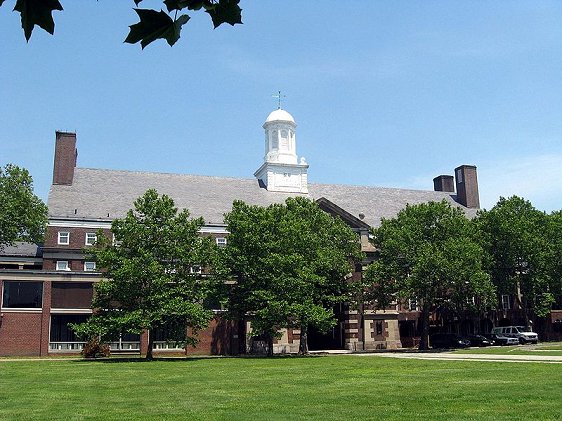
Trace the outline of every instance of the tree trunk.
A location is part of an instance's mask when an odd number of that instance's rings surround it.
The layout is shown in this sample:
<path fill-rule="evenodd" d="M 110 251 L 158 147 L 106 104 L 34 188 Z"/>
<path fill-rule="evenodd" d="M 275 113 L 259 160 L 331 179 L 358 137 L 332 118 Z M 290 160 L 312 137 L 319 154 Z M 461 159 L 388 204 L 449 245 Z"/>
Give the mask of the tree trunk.
<path fill-rule="evenodd" d="M 423 303 L 421 322 L 422 322 L 422 331 L 420 341 L 419 350 L 425 350 L 429 349 L 429 306 Z"/>
<path fill-rule="evenodd" d="M 273 342 L 274 338 L 273 335 L 268 335 L 267 340 L 267 355 L 268 357 L 272 357 L 273 355 Z"/>
<path fill-rule="evenodd" d="M 307 324 L 303 324 L 301 325 L 300 334 L 299 349 L 298 353 L 301 355 L 305 355 L 309 353 L 308 344 L 308 326 Z"/>
<path fill-rule="evenodd" d="M 150 330 L 147 330 L 148 340 L 148 346 L 146 356 L 146 360 L 150 360 L 149 361 L 153 360 L 153 338 Z"/>

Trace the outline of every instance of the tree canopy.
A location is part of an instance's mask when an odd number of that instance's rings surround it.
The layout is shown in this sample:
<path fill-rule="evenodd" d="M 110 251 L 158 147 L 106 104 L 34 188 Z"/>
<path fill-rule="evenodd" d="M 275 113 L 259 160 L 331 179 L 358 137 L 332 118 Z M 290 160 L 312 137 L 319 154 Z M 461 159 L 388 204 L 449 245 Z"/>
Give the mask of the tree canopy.
<path fill-rule="evenodd" d="M 170 46 L 174 45 L 180 37 L 181 28 L 190 20 L 190 16 L 184 13 L 178 16 L 178 12 L 186 9 L 190 11 L 204 10 L 210 17 L 215 28 L 226 22 L 231 25 L 242 24 L 241 15 L 242 9 L 238 6 L 239 0 L 161 0 L 162 5 L 167 10 L 146 9 L 134 8 L 139 18 L 139 22 L 130 26 L 130 31 L 124 42 L 133 44 L 140 43 L 143 49 L 152 42 L 158 39 L 165 39 Z M 63 6 L 59 0 L 17 0 L 13 10 L 20 13 L 22 26 L 26 40 L 29 41 L 33 30 L 36 25 L 54 35 L 55 23 L 52 15 L 53 11 L 63 11 Z M 143 0 L 133 0 L 137 7 Z M 4 4 L 5 0 L 0 0 L 0 7 Z"/>
<path fill-rule="evenodd" d="M 369 266 L 365 274 L 365 281 L 370 287 L 370 298 L 376 307 L 384 308 L 396 300 L 416 299 L 421 308 L 422 316 L 422 331 L 420 349 L 428 349 L 429 315 L 431 311 L 441 308 L 446 308 L 457 311 L 473 307 L 485 308 L 495 299 L 494 288 L 487 273 L 482 268 L 483 250 L 476 241 L 472 224 L 464 215 L 460 209 L 451 207 L 446 201 L 425 203 L 417 205 L 408 205 L 393 219 L 383 219 L 380 227 L 372 231 L 373 242 L 379 252 L 379 259 Z"/>
<path fill-rule="evenodd" d="M 524 316 L 527 324 L 531 312 L 539 316 L 544 316 L 549 312 L 554 299 L 553 291 L 559 291 L 560 277 L 560 252 L 558 248 L 561 243 L 560 233 L 561 223 L 558 215 L 549 216 L 538 210 L 528 201 L 516 196 L 501 198 L 491 210 L 480 212 L 476 221 L 480 231 L 481 242 L 489 257 L 487 268 L 499 293 L 513 295 L 518 306 L 524 310 Z"/>
<path fill-rule="evenodd" d="M 93 303 L 94 313 L 85 323 L 74 326 L 77 333 L 86 337 L 101 336 L 103 340 L 112 340 L 122 333 L 139 333 L 149 331 L 147 359 L 152 357 L 153 336 L 150 331 L 158 328 L 166 329 L 174 342 L 184 344 L 196 344 L 196 337 L 188 335 L 187 326 L 193 333 L 205 327 L 212 316 L 212 312 L 204 308 L 203 303 L 211 287 L 211 281 L 201 274 L 201 268 L 208 267 L 215 258 L 216 248 L 211 238 L 199 236 L 199 231 L 204 223 L 203 218 L 191 219 L 187 210 L 178 212 L 172 199 L 165 195 L 159 196 L 155 190 L 149 190 L 134 202 L 135 210 L 130 210 L 125 218 L 114 220 L 112 224 L 113 240 L 99 232 L 95 247 L 91 251 L 95 257 L 98 269 L 102 270 L 105 279 L 96 284 Z"/>
<path fill-rule="evenodd" d="M 335 324 L 333 305 L 348 298 L 348 283 L 345 277 L 353 271 L 353 260 L 360 257 L 360 247 L 356 234 L 338 218 L 333 217 L 322 211 L 316 203 L 307 199 L 298 197 L 286 199 L 285 204 L 274 204 L 267 207 L 252 206 L 240 201 L 234 202 L 232 210 L 225 218 L 229 233 L 228 245 L 225 249 L 225 264 L 237 281 L 229 294 L 227 307 L 232 316 L 244 318 L 249 316 L 252 324 L 252 334 L 266 337 L 269 344 L 268 350 L 271 355 L 273 340 L 284 327 L 297 328 L 301 330 L 299 352 L 308 353 L 307 332 L 310 325 L 324 332 Z"/>
<path fill-rule="evenodd" d="M 37 243 L 42 241 L 47 221 L 47 207 L 33 192 L 33 182 L 32 178 L 27 170 L 8 163 L 4 168 L 0 167 L 0 251 L 4 246 L 12 245 L 17 241 L 21 241 Z"/>

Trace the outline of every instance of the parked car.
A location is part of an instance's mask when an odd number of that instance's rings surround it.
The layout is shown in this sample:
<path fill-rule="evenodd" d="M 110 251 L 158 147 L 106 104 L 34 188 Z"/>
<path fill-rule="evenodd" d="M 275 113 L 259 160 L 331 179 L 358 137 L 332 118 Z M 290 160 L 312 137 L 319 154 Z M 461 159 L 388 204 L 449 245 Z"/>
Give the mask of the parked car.
<path fill-rule="evenodd" d="M 490 346 L 493 344 L 491 340 L 482 335 L 469 335 L 465 337 L 470 341 L 470 346 L 477 346 L 479 347 Z"/>
<path fill-rule="evenodd" d="M 538 334 L 534 332 L 528 331 L 522 326 L 506 326 L 504 327 L 496 327 L 492 329 L 492 333 L 498 335 L 509 337 L 516 338 L 518 339 L 519 343 L 524 344 L 529 342 L 534 343 L 538 343 Z"/>
<path fill-rule="evenodd" d="M 519 343 L 519 339 L 517 338 L 511 337 L 507 337 L 502 335 L 498 335 L 492 333 L 492 334 L 488 335 L 490 340 L 493 342 L 493 345 L 498 345 L 502 346 L 507 345 L 518 345 Z"/>
<path fill-rule="evenodd" d="M 470 341 L 461 337 L 458 335 L 450 333 L 437 333 L 430 336 L 430 345 L 434 348 L 465 348 L 470 346 Z"/>

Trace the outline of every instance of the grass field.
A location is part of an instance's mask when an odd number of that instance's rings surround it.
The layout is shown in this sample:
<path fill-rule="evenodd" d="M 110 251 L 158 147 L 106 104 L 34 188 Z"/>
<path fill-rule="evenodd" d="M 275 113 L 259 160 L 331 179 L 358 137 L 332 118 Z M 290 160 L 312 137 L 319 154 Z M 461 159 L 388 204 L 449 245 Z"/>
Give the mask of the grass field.
<path fill-rule="evenodd" d="M 0 420 L 42 419 L 141 419 L 240 420 L 283 420 L 316 419 L 320 420 L 411 419 L 562 419 L 562 365 L 531 363 L 500 363 L 486 362 L 399 360 L 378 357 L 325 356 L 300 358 L 217 358 L 158 360 L 152 362 L 115 360 L 101 361 L 40 360 L 30 361 L 0 360 Z"/>

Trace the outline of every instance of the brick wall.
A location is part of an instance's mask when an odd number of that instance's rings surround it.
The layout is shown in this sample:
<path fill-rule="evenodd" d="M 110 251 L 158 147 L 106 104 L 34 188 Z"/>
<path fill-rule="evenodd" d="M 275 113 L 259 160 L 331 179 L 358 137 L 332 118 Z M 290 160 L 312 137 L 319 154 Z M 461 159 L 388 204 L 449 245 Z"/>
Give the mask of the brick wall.
<path fill-rule="evenodd" d="M 88 246 L 85 245 L 86 233 L 97 233 L 98 229 L 96 228 L 73 228 L 49 226 L 46 231 L 44 243 L 45 248 L 67 249 L 80 250 Z M 58 244 L 58 232 L 66 232 L 70 233 L 69 244 L 65 245 Z M 111 231 L 107 228 L 102 231 L 110 238 L 112 238 Z"/>
<path fill-rule="evenodd" d="M 43 319 L 43 313 L 31 313 L 9 312 L 3 311 L 2 322 L 0 328 L 0 356 L 37 356 L 41 355 L 41 346 Z"/>

